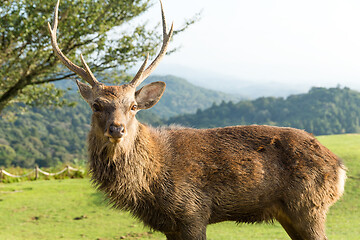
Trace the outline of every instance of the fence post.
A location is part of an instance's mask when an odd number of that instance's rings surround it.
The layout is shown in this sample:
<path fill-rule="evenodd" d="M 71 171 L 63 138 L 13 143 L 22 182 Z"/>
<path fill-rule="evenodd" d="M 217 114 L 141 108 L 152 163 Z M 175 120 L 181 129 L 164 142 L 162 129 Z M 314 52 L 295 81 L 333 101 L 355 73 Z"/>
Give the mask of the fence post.
<path fill-rule="evenodd" d="M 70 170 L 69 165 L 66 166 L 67 170 L 67 172 L 69 179 L 70 177 Z"/>
<path fill-rule="evenodd" d="M 39 176 L 39 167 L 37 166 L 35 166 L 35 180 L 37 180 Z"/>
<path fill-rule="evenodd" d="M 0 168 L 0 184 L 2 182 L 3 176 L 3 168 Z"/>

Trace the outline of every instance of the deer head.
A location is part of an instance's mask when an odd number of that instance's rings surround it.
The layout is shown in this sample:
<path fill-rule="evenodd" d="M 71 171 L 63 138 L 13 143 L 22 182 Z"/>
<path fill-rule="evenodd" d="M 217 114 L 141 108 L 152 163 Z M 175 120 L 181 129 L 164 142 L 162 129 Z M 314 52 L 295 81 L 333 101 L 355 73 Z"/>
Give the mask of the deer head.
<path fill-rule="evenodd" d="M 166 53 L 166 50 L 173 32 L 173 23 L 168 33 L 162 4 L 160 0 L 161 8 L 163 32 L 163 43 L 160 52 L 150 65 L 146 68 L 149 56 L 148 53 L 144 62 L 135 76 L 130 83 L 117 86 L 106 86 L 97 80 L 86 63 L 82 55 L 80 56 L 83 68 L 76 65 L 69 60 L 62 52 L 58 46 L 56 33 L 58 24 L 58 10 L 60 0 L 58 0 L 54 11 L 53 28 L 48 22 L 48 27 L 51 37 L 51 41 L 53 49 L 56 55 L 66 67 L 77 74 L 90 85 L 77 81 L 77 84 L 81 95 L 90 105 L 93 111 L 92 124 L 92 131 L 99 137 L 107 139 L 113 143 L 118 143 L 130 133 L 135 133 L 138 125 L 135 116 L 139 110 L 151 108 L 159 101 L 165 89 L 165 82 L 154 82 L 147 85 L 136 91 L 136 89 L 154 70 Z"/>

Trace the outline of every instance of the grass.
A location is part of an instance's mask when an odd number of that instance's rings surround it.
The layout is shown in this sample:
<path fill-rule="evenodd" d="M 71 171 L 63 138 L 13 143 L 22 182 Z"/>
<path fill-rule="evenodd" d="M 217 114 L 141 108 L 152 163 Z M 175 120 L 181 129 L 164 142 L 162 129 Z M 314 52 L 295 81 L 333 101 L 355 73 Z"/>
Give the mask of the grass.
<path fill-rule="evenodd" d="M 102 195 L 94 190 L 91 186 L 88 179 L 67 179 L 63 180 L 56 180 L 2 184 L 0 188 L 0 239 L 113 239 L 133 233 L 137 233 L 145 236 L 154 234 L 147 234 L 148 230 L 143 228 L 141 224 L 126 213 L 117 211 L 111 209 L 104 203 Z"/>
<path fill-rule="evenodd" d="M 47 180 L 21 182 L 6 184 L 0 183 L 0 239 L 103 239 L 166 239 L 162 234 L 151 232 L 138 221 L 125 212 L 110 209 L 103 200 L 103 196 L 94 190 L 87 178 L 81 179 Z M 334 135 L 317 137 L 322 143 L 343 159 L 349 170 L 344 197 L 332 207 L 328 215 L 327 228 L 327 234 L 329 239 L 347 240 L 358 239 L 360 235 L 360 147 L 360 135 Z M 208 239 L 214 240 L 227 239 L 262 239 L 281 240 L 289 238 L 279 224 L 263 224 L 247 225 L 243 224 L 237 225 L 231 221 L 209 226 L 207 231 Z"/>

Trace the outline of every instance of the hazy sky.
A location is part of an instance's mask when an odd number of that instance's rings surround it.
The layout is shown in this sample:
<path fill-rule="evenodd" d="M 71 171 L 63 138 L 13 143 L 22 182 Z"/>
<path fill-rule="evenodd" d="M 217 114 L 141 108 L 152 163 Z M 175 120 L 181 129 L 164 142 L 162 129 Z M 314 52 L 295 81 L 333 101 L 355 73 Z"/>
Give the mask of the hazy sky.
<path fill-rule="evenodd" d="M 183 24 L 185 18 L 190 18 L 196 13 L 202 10 L 201 20 L 179 36 L 170 45 L 174 47 L 181 45 L 180 51 L 166 57 L 161 64 L 160 70 L 162 74 L 166 73 L 166 66 L 180 65 L 194 69 L 233 76 L 240 79 L 253 80 L 304 83 L 319 85 L 334 85 L 338 84 L 351 86 L 355 84 L 360 87 L 360 1 L 337 0 L 304 0 L 298 1 L 286 0 L 163 0 L 164 7 L 169 26 L 172 19 L 177 29 Z M 160 20 L 159 3 L 154 0 L 154 5 L 148 13 L 141 17 Z"/>

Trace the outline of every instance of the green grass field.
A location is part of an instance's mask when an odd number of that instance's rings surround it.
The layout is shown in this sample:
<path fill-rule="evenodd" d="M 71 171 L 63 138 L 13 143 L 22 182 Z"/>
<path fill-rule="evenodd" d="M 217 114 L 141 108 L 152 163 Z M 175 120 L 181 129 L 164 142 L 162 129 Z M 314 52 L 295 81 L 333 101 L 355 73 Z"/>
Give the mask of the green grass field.
<path fill-rule="evenodd" d="M 139 239 L 166 239 L 162 234 L 152 232 L 127 213 L 110 209 L 106 204 L 102 195 L 93 189 L 88 179 L 47 180 L 29 181 L 6 184 L 0 183 L 0 239 Z M 322 143 L 343 159 L 349 170 L 344 197 L 332 207 L 328 215 L 327 232 L 329 239 L 342 239 L 346 240 L 359 239 L 360 232 L 360 135 L 334 135 L 317 137 Z M 275 224 L 237 225 L 231 222 L 227 222 L 208 226 L 208 239 L 218 240 L 245 239 L 289 239 L 279 224 Z"/>

